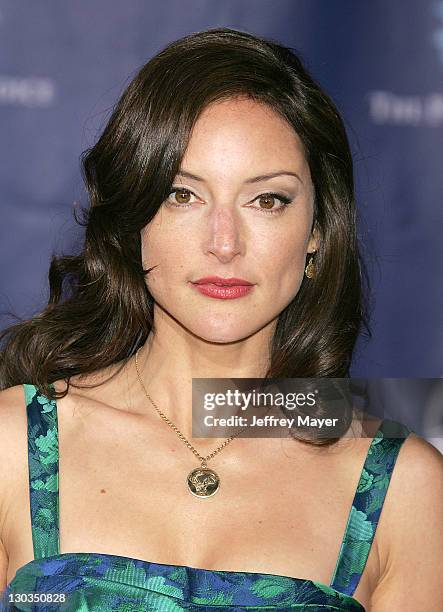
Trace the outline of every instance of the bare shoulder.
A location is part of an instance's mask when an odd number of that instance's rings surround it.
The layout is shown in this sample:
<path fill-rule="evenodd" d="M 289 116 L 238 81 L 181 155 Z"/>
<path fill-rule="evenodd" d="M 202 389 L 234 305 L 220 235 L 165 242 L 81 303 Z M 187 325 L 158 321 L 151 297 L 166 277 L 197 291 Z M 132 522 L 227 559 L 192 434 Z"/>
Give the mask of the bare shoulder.
<path fill-rule="evenodd" d="M 27 439 L 26 431 L 27 425 L 24 394 L 23 385 L 19 385 L 0 391 L 0 591 L 6 587 L 6 576 L 8 564 L 8 555 L 4 543 L 4 535 L 3 531 L 6 517 L 17 482 L 23 472 L 24 462 L 26 461 Z"/>
<path fill-rule="evenodd" d="M 0 409 L 2 418 L 9 413 L 13 416 L 17 411 L 17 401 L 22 404 L 24 403 L 24 389 L 23 385 L 19 384 L 0 391 Z"/>
<path fill-rule="evenodd" d="M 371 610 L 375 612 L 390 609 L 400 609 L 406 612 L 421 609 L 430 611 L 443 609 L 443 585 L 437 569 L 443 565 L 443 455 L 435 447 L 415 433 L 411 433 L 401 447 L 392 476 L 379 524 L 379 538 L 382 574 L 372 597 Z"/>
<path fill-rule="evenodd" d="M 404 442 L 399 453 L 388 491 L 389 501 L 387 505 L 387 514 L 397 517 L 391 526 L 393 535 L 402 536 L 405 526 L 412 524 L 419 518 L 427 519 L 428 524 L 433 512 L 437 518 L 438 512 L 443 513 L 443 456 L 439 450 L 423 438 L 411 432 Z M 405 518 L 400 520 L 401 515 Z"/>
<path fill-rule="evenodd" d="M 4 514 L 7 492 L 13 490 L 13 486 L 23 469 L 23 463 L 26 459 L 27 441 L 27 425 L 24 390 L 22 384 L 0 391 L 0 538 Z"/>
<path fill-rule="evenodd" d="M 26 417 L 25 398 L 23 385 L 17 385 L 0 391 L 0 467 L 2 478 L 0 478 L 0 483 L 9 480 L 8 475 L 8 469 L 11 469 L 16 462 L 18 452 L 25 443 L 27 439 L 26 432 L 27 421 Z"/>
<path fill-rule="evenodd" d="M 421 505 L 418 493 L 426 495 L 428 499 L 433 496 L 438 500 L 438 487 L 443 487 L 443 456 L 437 448 L 415 433 L 411 432 L 404 442 L 398 456 L 394 473 L 392 487 L 396 494 L 397 504 L 401 502 L 416 505 L 418 511 Z M 443 506 L 443 495 L 439 499 Z"/>

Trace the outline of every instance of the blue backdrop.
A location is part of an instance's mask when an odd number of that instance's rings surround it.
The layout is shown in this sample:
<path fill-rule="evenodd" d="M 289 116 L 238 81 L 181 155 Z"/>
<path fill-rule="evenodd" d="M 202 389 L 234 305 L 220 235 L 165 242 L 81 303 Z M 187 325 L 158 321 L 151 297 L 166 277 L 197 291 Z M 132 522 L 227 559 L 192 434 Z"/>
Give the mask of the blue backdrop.
<path fill-rule="evenodd" d="M 70 252 L 81 237 L 70 212 L 75 201 L 86 201 L 79 168 L 79 153 L 94 143 L 124 87 L 146 61 L 169 42 L 185 34 L 208 27 L 229 26 L 274 38 L 296 49 L 311 72 L 336 102 L 345 120 L 354 155 L 361 240 L 364 245 L 375 300 L 371 323 L 374 338 L 368 343 L 359 342 L 351 374 L 362 377 L 441 377 L 443 372 L 443 279 L 440 271 L 443 259 L 443 224 L 441 154 L 443 131 L 443 0 L 359 0 L 164 0 L 160 3 L 155 0 L 79 0 L 75 2 L 0 0 L 1 246 L 0 310 L 27 316 L 41 309 L 46 303 L 48 258 L 53 250 Z M 0 327 L 4 327 L 11 321 L 2 313 Z"/>

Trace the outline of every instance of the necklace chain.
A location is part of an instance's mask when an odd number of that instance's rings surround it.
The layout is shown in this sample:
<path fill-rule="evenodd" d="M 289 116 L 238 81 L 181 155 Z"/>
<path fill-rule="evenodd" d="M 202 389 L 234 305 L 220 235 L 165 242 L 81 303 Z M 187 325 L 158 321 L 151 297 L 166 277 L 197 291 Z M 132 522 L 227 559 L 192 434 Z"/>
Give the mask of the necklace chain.
<path fill-rule="evenodd" d="M 202 463 L 202 467 L 206 467 L 206 462 L 212 458 L 234 439 L 238 434 L 232 436 L 227 439 L 216 449 L 206 457 L 201 456 L 192 444 L 191 444 L 181 432 L 171 421 L 158 407 L 147 392 L 139 371 L 137 357 L 141 347 L 135 352 L 135 364 L 138 378 L 142 388 L 147 398 L 153 405 L 160 416 L 175 432 L 178 436 Z"/>

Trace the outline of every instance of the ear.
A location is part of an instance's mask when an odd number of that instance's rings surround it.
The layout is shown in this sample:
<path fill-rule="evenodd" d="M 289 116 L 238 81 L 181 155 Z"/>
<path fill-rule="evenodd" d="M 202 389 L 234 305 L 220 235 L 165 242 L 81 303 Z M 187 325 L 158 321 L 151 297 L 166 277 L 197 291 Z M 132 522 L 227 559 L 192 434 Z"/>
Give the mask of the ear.
<path fill-rule="evenodd" d="M 308 243 L 307 253 L 312 253 L 318 250 L 319 248 L 320 241 L 319 236 L 319 232 L 317 226 L 315 226 L 311 234 L 311 236 Z"/>

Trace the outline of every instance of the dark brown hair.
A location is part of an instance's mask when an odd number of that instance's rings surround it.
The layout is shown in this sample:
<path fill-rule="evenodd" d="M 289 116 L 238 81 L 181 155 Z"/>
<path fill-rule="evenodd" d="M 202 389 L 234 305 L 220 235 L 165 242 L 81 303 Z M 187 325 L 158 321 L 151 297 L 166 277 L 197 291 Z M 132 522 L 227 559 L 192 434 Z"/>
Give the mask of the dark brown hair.
<path fill-rule="evenodd" d="M 273 339 L 268 377 L 347 377 L 357 334 L 365 327 L 369 335 L 364 295 L 367 279 L 357 245 L 352 158 L 344 124 L 333 102 L 306 71 L 297 55 L 289 48 L 245 32 L 224 28 L 197 32 L 172 43 L 142 67 L 118 101 L 97 144 L 82 154 L 82 170 L 91 201 L 78 223 L 86 228 L 83 250 L 77 255 L 52 257 L 49 272 L 50 302 L 40 314 L 11 326 L 0 334 L 0 389 L 30 381 L 49 397 L 54 397 L 48 385 L 55 380 L 90 372 L 127 360 L 145 341 L 153 326 L 153 299 L 147 288 L 141 258 L 141 229 L 151 221 L 167 196 L 186 149 L 192 128 L 203 109 L 210 103 L 242 95 L 268 105 L 291 125 L 303 143 L 315 190 L 314 221 L 319 233 L 320 247 L 315 256 L 316 278 L 304 278 L 298 293 L 280 315 Z"/>

